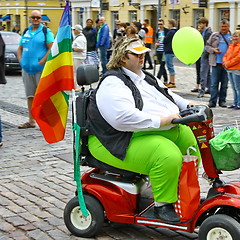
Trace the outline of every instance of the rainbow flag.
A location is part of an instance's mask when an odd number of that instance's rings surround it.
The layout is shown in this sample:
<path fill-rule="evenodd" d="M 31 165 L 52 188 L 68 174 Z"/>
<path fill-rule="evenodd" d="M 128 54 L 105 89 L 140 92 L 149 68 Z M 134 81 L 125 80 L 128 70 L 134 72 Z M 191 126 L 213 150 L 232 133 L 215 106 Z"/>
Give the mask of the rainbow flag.
<path fill-rule="evenodd" d="M 64 138 L 67 120 L 68 110 L 68 102 L 69 96 L 64 91 L 70 90 L 74 89 L 73 61 L 72 54 L 72 39 L 70 21 L 70 10 L 69 3 L 67 0 L 58 31 L 41 76 L 41 78 L 36 91 L 33 102 L 31 112 L 33 116 L 40 128 L 43 134 L 45 139 L 48 143 L 52 143 L 60 141 Z"/>

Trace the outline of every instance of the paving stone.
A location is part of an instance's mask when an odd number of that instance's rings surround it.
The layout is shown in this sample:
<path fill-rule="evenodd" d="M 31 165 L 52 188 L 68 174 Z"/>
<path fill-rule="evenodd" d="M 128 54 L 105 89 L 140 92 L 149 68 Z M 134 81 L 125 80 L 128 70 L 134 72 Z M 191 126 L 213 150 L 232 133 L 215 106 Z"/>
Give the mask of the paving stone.
<path fill-rule="evenodd" d="M 45 220 L 42 220 L 37 222 L 32 223 L 36 228 L 41 230 L 45 232 L 49 230 L 53 229 L 52 225 L 48 224 L 50 223 Z"/>
<path fill-rule="evenodd" d="M 61 219 L 54 217 L 50 217 L 46 219 L 49 223 L 50 224 L 56 227 L 57 226 L 65 224 L 63 223 L 63 219 Z"/>
<path fill-rule="evenodd" d="M 31 231 L 29 231 L 27 232 L 27 236 L 31 238 L 31 239 L 38 240 L 43 240 L 41 239 L 48 240 L 52 240 L 53 238 L 49 236 L 49 235 L 42 231 L 38 229 Z"/>
<path fill-rule="evenodd" d="M 39 128 L 22 130 L 17 128 L 18 124 L 27 121 L 27 106 L 21 75 L 7 76 L 8 84 L 0 87 L 0 114 L 2 118 L 3 126 L 3 138 L 4 144 L 0 151 L 0 157 L 1 161 L 0 170 L 0 217 L 0 240 L 35 240 L 46 240 L 50 239 L 69 240 L 89 239 L 90 238 L 79 238 L 72 235 L 65 226 L 63 219 L 63 210 L 67 202 L 75 196 L 76 184 L 73 177 L 72 141 L 71 110 L 70 108 L 65 138 L 60 142 L 53 144 L 46 143 Z M 97 236 L 90 239 L 101 240 L 127 240 L 131 239 L 138 240 L 142 239 L 161 240 L 186 240 L 197 239 L 197 234 L 191 234 L 153 227 L 147 227 L 139 225 L 121 224 L 105 224 L 103 228 Z M 197 94 L 191 93 L 190 90 L 195 82 L 195 68 L 178 65 L 176 67 L 176 78 L 177 88 L 172 90 L 185 98 L 193 100 L 199 103 L 208 104 L 209 97 L 205 96 L 201 99 L 197 99 Z M 236 124 L 235 120 L 239 118 L 237 111 L 217 107 L 213 109 L 215 134 L 219 132 L 228 125 L 235 126 Z M 236 171 L 224 172 L 222 178 L 226 181 L 239 180 L 240 169 Z M 201 196 L 205 196 L 209 188 L 208 183 L 201 177 L 199 177 L 201 185 Z M 233 98 L 229 90 L 227 103 L 230 104 Z M 88 167 L 81 167 L 81 173 L 88 170 Z M 202 167 L 199 172 L 202 174 Z"/>
<path fill-rule="evenodd" d="M 16 230 L 16 231 L 9 233 L 9 236 L 15 240 L 24 240 L 22 239 L 27 240 L 28 238 L 25 233 L 26 232 L 19 229 Z"/>
<path fill-rule="evenodd" d="M 13 238 L 8 237 L 10 236 L 2 235 L 4 234 L 0 232 L 0 240 L 13 240 Z"/>
<path fill-rule="evenodd" d="M 16 214 L 25 212 L 27 211 L 23 208 L 13 203 L 11 203 L 11 205 L 6 206 L 7 208 L 13 212 L 17 213 Z"/>
<path fill-rule="evenodd" d="M 28 222 L 21 217 L 19 216 L 15 216 L 13 217 L 8 217 L 7 216 L 6 221 L 10 223 L 14 226 L 16 227 L 24 225 L 28 224 L 26 223 Z"/>
<path fill-rule="evenodd" d="M 48 231 L 48 233 L 52 238 L 57 240 L 68 239 L 69 236 L 65 233 L 58 229 L 54 229 L 56 230 L 52 230 Z"/>
<path fill-rule="evenodd" d="M 11 232 L 15 230 L 16 228 L 11 224 L 7 222 L 3 219 L 0 218 L 0 230 L 4 232 Z"/>
<path fill-rule="evenodd" d="M 11 211 L 10 210 L 3 207 L 0 207 L 0 215 L 2 218 L 11 217 L 16 215 L 16 213 Z"/>

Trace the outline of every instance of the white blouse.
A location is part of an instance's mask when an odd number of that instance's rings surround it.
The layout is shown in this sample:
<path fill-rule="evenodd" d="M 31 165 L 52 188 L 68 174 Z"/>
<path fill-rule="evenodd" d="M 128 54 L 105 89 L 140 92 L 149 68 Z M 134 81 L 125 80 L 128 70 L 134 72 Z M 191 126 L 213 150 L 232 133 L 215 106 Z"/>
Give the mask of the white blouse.
<path fill-rule="evenodd" d="M 135 132 L 153 130 L 166 130 L 171 128 L 176 125 L 173 124 L 161 127 L 161 121 L 160 117 L 165 117 L 174 114 L 178 114 L 180 109 L 185 109 L 189 103 L 189 101 L 184 99 L 176 94 L 169 90 L 168 91 L 175 101 L 176 105 L 172 101 L 167 98 L 154 87 L 149 84 L 144 80 L 145 74 L 141 71 L 141 77 L 125 68 L 122 68 L 125 73 L 129 76 L 139 90 L 141 94 L 143 102 L 143 109 L 141 111 L 135 107 L 135 102 L 130 88 L 125 85 L 123 81 L 115 76 L 109 76 L 104 79 L 99 88 L 96 95 L 96 100 L 98 108 L 103 118 L 114 128 L 120 131 L 130 131 Z M 160 87 L 165 87 L 161 81 L 157 79 Z"/>

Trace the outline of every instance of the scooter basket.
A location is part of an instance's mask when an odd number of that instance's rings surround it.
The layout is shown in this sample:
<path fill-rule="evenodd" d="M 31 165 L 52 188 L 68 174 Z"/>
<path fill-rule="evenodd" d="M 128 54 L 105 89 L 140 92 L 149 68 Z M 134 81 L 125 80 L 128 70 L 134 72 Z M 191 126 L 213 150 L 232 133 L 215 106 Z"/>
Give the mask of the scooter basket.
<path fill-rule="evenodd" d="M 224 148 L 220 150 L 216 150 L 212 144 L 210 143 L 211 152 L 215 163 L 215 165 L 218 170 L 229 171 L 234 170 L 240 168 L 240 152 L 236 149 L 239 149 L 240 143 L 227 143 L 225 147 Z"/>

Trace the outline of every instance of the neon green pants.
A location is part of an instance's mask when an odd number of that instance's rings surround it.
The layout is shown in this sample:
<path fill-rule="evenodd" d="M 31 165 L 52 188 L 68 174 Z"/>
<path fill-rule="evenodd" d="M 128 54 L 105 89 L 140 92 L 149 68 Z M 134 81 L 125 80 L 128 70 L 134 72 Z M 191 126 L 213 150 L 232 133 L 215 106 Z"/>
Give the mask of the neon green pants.
<path fill-rule="evenodd" d="M 149 132 L 147 131 L 135 133 L 133 135 L 126 153 L 126 157 L 123 161 L 113 156 L 101 143 L 95 136 L 89 136 L 89 149 L 92 155 L 97 159 L 112 166 L 134 172 L 140 173 L 145 175 L 149 175 L 150 181 L 151 182 L 153 195 L 156 202 L 165 202 L 172 203 L 177 201 L 177 196 L 178 182 L 183 159 L 182 155 L 186 155 L 186 150 L 191 146 L 196 148 L 198 152 L 190 151 L 190 154 L 197 156 L 199 160 L 201 159 L 200 152 L 195 138 L 190 128 L 184 125 L 178 125 L 170 130 L 162 131 L 153 131 Z"/>

